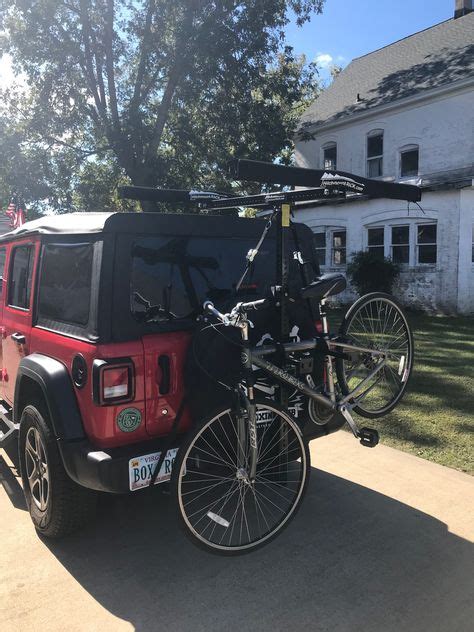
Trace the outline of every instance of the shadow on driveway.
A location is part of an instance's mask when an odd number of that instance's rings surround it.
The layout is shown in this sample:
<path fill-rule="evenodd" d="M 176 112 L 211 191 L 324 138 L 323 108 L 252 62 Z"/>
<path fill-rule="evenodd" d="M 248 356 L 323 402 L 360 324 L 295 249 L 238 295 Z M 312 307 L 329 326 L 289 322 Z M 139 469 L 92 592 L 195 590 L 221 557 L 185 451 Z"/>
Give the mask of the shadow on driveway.
<path fill-rule="evenodd" d="M 105 608 L 116 616 L 131 623 L 138 632 L 162 629 L 170 631 L 231 630 L 275 631 L 292 629 L 365 631 L 470 631 L 473 622 L 472 581 L 474 574 L 473 547 L 469 542 L 449 533 L 445 524 L 419 511 L 374 491 L 313 468 L 313 475 L 308 492 L 299 514 L 283 534 L 267 547 L 250 555 L 234 558 L 217 557 L 201 551 L 189 543 L 177 528 L 169 510 L 169 499 L 155 490 L 122 497 L 102 497 L 98 521 L 82 533 L 57 543 L 46 542 L 50 550 L 73 577 Z"/>

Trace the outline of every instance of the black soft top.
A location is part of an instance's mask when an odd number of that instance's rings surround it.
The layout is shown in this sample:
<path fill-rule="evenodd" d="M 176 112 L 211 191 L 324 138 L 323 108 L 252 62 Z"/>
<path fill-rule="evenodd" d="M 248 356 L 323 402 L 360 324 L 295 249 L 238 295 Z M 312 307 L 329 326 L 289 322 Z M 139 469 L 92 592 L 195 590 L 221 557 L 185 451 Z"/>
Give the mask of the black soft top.
<path fill-rule="evenodd" d="M 26 223 L 21 227 L 1 236 L 0 242 L 10 241 L 34 235 L 62 236 L 73 235 L 84 235 L 102 233 L 123 233 L 193 235 L 216 235 L 242 237 L 258 236 L 263 230 L 265 223 L 265 219 L 254 219 L 231 216 L 223 216 L 196 214 L 168 213 L 100 213 L 91 212 L 57 215 L 48 215 Z"/>

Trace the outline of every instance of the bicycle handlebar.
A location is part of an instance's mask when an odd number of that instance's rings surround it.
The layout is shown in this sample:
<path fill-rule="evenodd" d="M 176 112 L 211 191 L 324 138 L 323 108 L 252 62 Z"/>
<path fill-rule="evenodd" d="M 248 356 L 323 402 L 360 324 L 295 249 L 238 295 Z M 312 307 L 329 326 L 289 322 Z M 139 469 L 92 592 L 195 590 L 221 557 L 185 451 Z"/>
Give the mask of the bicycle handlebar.
<path fill-rule="evenodd" d="M 239 304 L 235 307 L 238 307 L 239 311 L 244 312 L 261 309 L 267 307 L 271 304 L 270 300 L 266 298 L 255 301 Z"/>
<path fill-rule="evenodd" d="M 223 314 L 216 309 L 211 301 L 207 300 L 203 303 L 203 310 L 209 314 L 211 314 L 227 326 L 235 324 L 236 318 L 239 314 L 243 314 L 249 311 L 261 309 L 266 307 L 272 303 L 269 299 L 267 298 L 245 303 L 237 303 L 229 314 Z"/>
<path fill-rule="evenodd" d="M 203 303 L 203 310 L 208 313 L 213 315 L 219 320 L 225 324 L 227 325 L 231 323 L 230 322 L 229 319 L 227 315 L 220 312 L 215 308 L 213 303 L 208 300 Z"/>

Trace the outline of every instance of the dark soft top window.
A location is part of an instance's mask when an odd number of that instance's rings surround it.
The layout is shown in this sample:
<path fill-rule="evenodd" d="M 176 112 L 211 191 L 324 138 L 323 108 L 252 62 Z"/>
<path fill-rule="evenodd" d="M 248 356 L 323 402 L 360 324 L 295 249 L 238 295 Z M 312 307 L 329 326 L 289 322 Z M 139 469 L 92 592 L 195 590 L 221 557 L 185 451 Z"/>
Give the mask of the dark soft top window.
<path fill-rule="evenodd" d="M 249 249 L 255 248 L 255 239 L 199 237 L 153 237 L 137 239 L 132 248 L 131 291 L 131 311 L 138 321 L 156 322 L 190 318 L 201 311 L 202 302 L 207 298 L 218 304 L 232 296 L 232 292 L 245 266 L 245 257 Z M 242 286 L 243 293 L 266 296 L 275 278 L 275 240 L 267 239 L 262 246 L 252 268 Z M 294 259 L 290 259 L 290 282 L 301 284 L 298 265 Z M 289 244 L 289 257 L 294 245 Z"/>
<path fill-rule="evenodd" d="M 39 318 L 82 326 L 86 326 L 89 320 L 93 250 L 93 244 L 50 244 L 44 246 L 39 289 L 39 301 L 38 314 Z"/>
<path fill-rule="evenodd" d="M 30 245 L 14 247 L 12 253 L 12 260 L 10 266 L 10 280 L 8 301 L 9 305 L 25 309 L 29 308 L 34 255 L 34 247 Z"/>

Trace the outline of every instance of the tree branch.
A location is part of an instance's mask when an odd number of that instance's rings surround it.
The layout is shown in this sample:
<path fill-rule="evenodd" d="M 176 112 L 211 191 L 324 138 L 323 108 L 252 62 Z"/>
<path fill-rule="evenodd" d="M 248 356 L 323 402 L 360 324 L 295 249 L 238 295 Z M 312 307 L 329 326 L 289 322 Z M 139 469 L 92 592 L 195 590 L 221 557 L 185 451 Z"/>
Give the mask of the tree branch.
<path fill-rule="evenodd" d="M 97 110 L 103 121 L 107 127 L 108 119 L 106 108 L 106 104 L 101 101 L 98 91 L 97 86 L 98 83 L 95 74 L 93 64 L 93 58 L 90 45 L 91 35 L 91 31 L 88 13 L 87 0 L 80 0 L 80 21 L 82 29 L 82 34 L 84 46 L 84 57 L 86 76 Z"/>
<path fill-rule="evenodd" d="M 130 104 L 130 117 L 134 119 L 139 106 L 146 66 L 146 61 L 149 50 L 152 20 L 155 7 L 155 0 L 149 0 L 148 5 L 143 36 L 140 49 L 139 60 L 133 94 Z"/>
<path fill-rule="evenodd" d="M 164 91 L 155 123 L 152 137 L 146 152 L 146 161 L 151 161 L 155 156 L 157 152 L 172 103 L 175 92 L 181 78 L 184 72 L 186 54 L 188 51 L 189 38 L 195 12 L 195 2 L 192 2 L 193 6 L 188 8 L 185 14 L 180 35 L 175 41 L 174 60 L 170 64 L 170 68 L 167 85 Z"/>
<path fill-rule="evenodd" d="M 114 24 L 114 0 L 107 0 L 106 22 L 105 31 L 105 61 L 109 98 L 109 103 L 111 111 L 112 121 L 114 127 L 117 133 L 120 133 L 120 124 L 117 101 L 114 67 L 113 46 Z"/>

